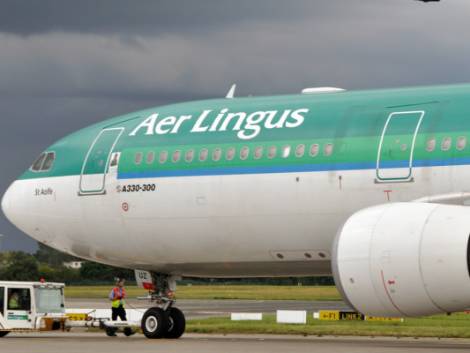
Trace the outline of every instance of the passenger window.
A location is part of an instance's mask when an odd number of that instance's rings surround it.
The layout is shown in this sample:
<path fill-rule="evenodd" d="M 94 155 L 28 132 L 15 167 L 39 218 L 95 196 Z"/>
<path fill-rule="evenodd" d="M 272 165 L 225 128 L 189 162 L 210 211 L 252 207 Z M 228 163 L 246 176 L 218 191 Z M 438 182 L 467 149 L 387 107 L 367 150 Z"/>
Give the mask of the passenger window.
<path fill-rule="evenodd" d="M 296 157 L 300 158 L 304 156 L 305 150 L 305 145 L 303 144 L 301 144 L 297 146 L 296 149 L 295 153 Z"/>
<path fill-rule="evenodd" d="M 467 141 L 466 137 L 462 136 L 457 139 L 457 149 L 460 151 L 464 149 L 465 149 Z"/>
<path fill-rule="evenodd" d="M 448 151 L 451 147 L 452 141 L 450 137 L 445 137 L 442 141 L 441 146 L 441 150 L 444 151 Z"/>
<path fill-rule="evenodd" d="M 181 157 L 181 151 L 179 150 L 175 150 L 173 153 L 172 158 L 172 162 L 175 163 L 179 162 Z"/>
<path fill-rule="evenodd" d="M 199 160 L 203 162 L 207 160 L 208 156 L 208 149 L 205 148 L 201 150 L 199 154 Z"/>
<path fill-rule="evenodd" d="M 4 312 L 5 296 L 5 289 L 4 287 L 0 287 L 0 313 L 3 317 L 4 316 Z"/>
<path fill-rule="evenodd" d="M 30 290 L 26 288 L 8 288 L 8 302 L 7 306 L 8 310 L 29 311 L 31 310 L 31 305 Z"/>
<path fill-rule="evenodd" d="M 46 153 L 42 153 L 34 162 L 31 168 L 31 170 L 36 171 L 40 171 L 44 160 L 46 157 Z"/>
<path fill-rule="evenodd" d="M 270 159 L 275 158 L 277 150 L 276 146 L 270 146 L 268 152 L 268 158 Z"/>
<path fill-rule="evenodd" d="M 185 155 L 185 161 L 189 163 L 193 161 L 194 157 L 194 151 L 195 150 L 191 149 L 187 151 Z"/>
<path fill-rule="evenodd" d="M 155 153 L 152 151 L 151 151 L 147 153 L 146 159 L 146 163 L 148 164 L 152 164 L 154 161 L 155 157 Z"/>
<path fill-rule="evenodd" d="M 257 148 L 256 146 L 254 153 L 254 157 L 255 159 L 259 159 L 262 158 L 263 152 L 263 148 L 262 146 L 258 146 Z"/>
<path fill-rule="evenodd" d="M 140 165 L 142 161 L 143 157 L 143 153 L 141 152 L 137 152 L 135 155 L 135 163 L 136 165 Z"/>
<path fill-rule="evenodd" d="M 283 147 L 282 152 L 282 158 L 288 158 L 290 154 L 291 148 L 291 146 L 287 145 Z"/>
<path fill-rule="evenodd" d="M 164 150 L 166 151 L 161 151 L 160 154 L 159 158 L 159 162 L 162 164 L 166 162 L 168 158 L 168 151 Z"/>
<path fill-rule="evenodd" d="M 241 148 L 240 153 L 240 159 L 243 160 L 247 159 L 249 154 L 249 147 L 245 146 Z"/>
<path fill-rule="evenodd" d="M 333 152 L 333 144 L 331 143 L 329 143 L 324 146 L 324 155 L 327 156 L 331 156 Z"/>
<path fill-rule="evenodd" d="M 436 144 L 436 140 L 435 138 L 432 138 L 428 139 L 428 140 L 426 144 L 426 151 L 431 152 L 433 152 L 435 150 Z"/>
<path fill-rule="evenodd" d="M 318 155 L 319 151 L 319 145 L 317 144 L 312 144 L 310 148 L 310 156 L 312 157 L 316 157 Z"/>
<path fill-rule="evenodd" d="M 47 153 L 47 154 L 43 164 L 42 163 L 41 171 L 49 171 L 52 167 L 53 163 L 55 159 L 55 154 L 56 153 L 52 152 Z"/>
<path fill-rule="evenodd" d="M 217 161 L 216 162 L 220 160 L 221 158 L 222 152 L 221 148 L 215 148 L 212 154 L 212 157 L 213 161 Z"/>
<path fill-rule="evenodd" d="M 233 159 L 235 155 L 235 148 L 233 147 L 231 147 L 227 149 L 226 154 L 226 160 L 229 161 L 233 160 Z"/>

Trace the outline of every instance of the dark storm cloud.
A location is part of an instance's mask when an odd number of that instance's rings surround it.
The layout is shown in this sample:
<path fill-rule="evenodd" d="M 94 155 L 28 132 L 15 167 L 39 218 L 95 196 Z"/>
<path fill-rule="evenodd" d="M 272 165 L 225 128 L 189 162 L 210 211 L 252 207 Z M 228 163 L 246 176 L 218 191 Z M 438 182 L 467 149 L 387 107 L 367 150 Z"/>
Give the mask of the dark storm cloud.
<path fill-rule="evenodd" d="M 30 163 L 40 151 L 65 134 L 110 116 L 160 104 L 184 100 L 223 96 L 231 83 L 238 82 L 240 95 L 256 94 L 295 93 L 307 86 L 334 85 L 351 89 L 441 83 L 470 82 L 470 49 L 466 35 L 470 29 L 468 18 L 470 7 L 468 0 L 448 0 L 438 3 L 426 4 L 411 0 L 292 0 L 244 0 L 152 1 L 96 0 L 68 1 L 64 0 L 16 1 L 0 1 L 0 161 L 0 194 Z M 0 233 L 6 234 L 5 247 L 30 249 L 35 245 L 0 216 Z"/>
<path fill-rule="evenodd" d="M 204 1 L 182 0 L 163 1 L 159 0 L 141 0 L 137 1 L 119 0 L 55 0 L 41 1 L 19 0 L 5 0 L 1 2 L 0 23 L 0 31 L 27 35 L 31 34 L 54 31 L 101 33 L 120 33 L 124 34 L 135 33 L 139 34 L 188 31 L 192 32 L 210 29 L 216 31 L 222 26 L 244 23 L 254 20 L 275 19 L 281 20 L 288 17 L 301 15 L 304 11 L 307 3 L 297 1 L 289 2 L 281 0 L 264 1 L 242 0 L 208 0 Z"/>

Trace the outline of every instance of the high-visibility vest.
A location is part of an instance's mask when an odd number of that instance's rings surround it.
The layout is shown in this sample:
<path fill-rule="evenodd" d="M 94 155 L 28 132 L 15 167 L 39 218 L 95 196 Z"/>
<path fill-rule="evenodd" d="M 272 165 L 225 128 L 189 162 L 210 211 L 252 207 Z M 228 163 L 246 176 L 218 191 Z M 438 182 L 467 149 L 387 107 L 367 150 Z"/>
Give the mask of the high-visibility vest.
<path fill-rule="evenodd" d="M 124 306 L 124 300 L 123 300 L 126 296 L 125 290 L 124 288 L 116 287 L 112 289 L 112 291 L 110 293 L 109 298 L 112 302 L 112 306 L 113 308 L 117 308 L 121 306 Z"/>
<path fill-rule="evenodd" d="M 15 309 L 19 309 L 19 302 L 17 298 L 12 297 L 11 299 L 10 297 L 9 303 L 8 305 L 9 309 L 13 310 Z"/>

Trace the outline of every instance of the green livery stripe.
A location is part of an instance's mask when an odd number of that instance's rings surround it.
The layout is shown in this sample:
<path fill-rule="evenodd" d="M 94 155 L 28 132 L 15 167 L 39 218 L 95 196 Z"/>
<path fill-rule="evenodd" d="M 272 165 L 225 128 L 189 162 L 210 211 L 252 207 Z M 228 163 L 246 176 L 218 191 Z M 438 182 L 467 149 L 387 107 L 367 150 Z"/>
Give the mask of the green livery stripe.
<path fill-rule="evenodd" d="M 462 149 L 456 149 L 456 141 L 463 136 L 470 136 L 470 85 L 446 86 L 320 94 L 209 100 L 183 103 L 153 108 L 113 118 L 78 131 L 58 141 L 46 150 L 55 152 L 56 159 L 50 171 L 40 172 L 26 171 L 19 179 L 28 179 L 80 175 L 87 154 L 93 154 L 83 170 L 85 174 L 101 173 L 107 170 L 106 162 L 111 143 L 116 134 L 105 134 L 90 151 L 92 144 L 102 131 L 111 128 L 122 128 L 123 132 L 116 142 L 113 152 L 121 152 L 118 175 L 123 177 L 221 174 L 296 171 L 312 171 L 375 168 L 380 140 L 385 124 L 392 113 L 410 113 L 410 119 L 403 123 L 394 122 L 385 137 L 380 157 L 380 166 L 384 168 L 399 168 L 406 164 L 409 159 L 414 124 L 418 121 L 419 111 L 425 111 L 418 133 L 413 158 L 413 166 L 469 164 L 470 148 L 467 143 Z M 221 148 L 223 152 L 221 160 L 216 162 L 211 159 L 214 148 Z M 253 153 L 257 146 L 264 146 L 264 157 L 255 160 Z M 318 156 L 312 157 L 308 153 L 312 143 L 320 144 Z M 203 162 L 197 159 L 202 148 L 208 148 L 209 159 Z M 277 146 L 277 157 L 270 159 L 265 155 L 270 146 Z M 299 144 L 306 144 L 305 156 L 296 157 L 295 150 Z M 232 161 L 226 161 L 225 154 L 230 147 L 236 148 L 236 154 Z M 433 152 L 426 151 L 427 141 L 433 136 L 437 141 Z M 441 150 L 442 140 L 449 137 L 453 140 L 449 150 Z M 159 163 L 159 152 L 168 151 L 169 162 Z M 249 156 L 244 160 L 240 158 L 240 150 L 245 146 L 250 148 Z M 181 159 L 174 164 L 171 160 L 174 150 L 181 150 Z M 281 158 L 282 148 L 287 145 L 292 146 L 288 158 Z M 194 150 L 194 160 L 188 164 L 184 157 L 188 150 Z M 334 152 L 328 156 L 324 154 L 324 147 L 331 142 Z M 147 164 L 146 159 L 148 152 L 155 152 L 155 160 Z M 135 155 L 142 152 L 142 161 L 139 165 L 135 163 Z"/>

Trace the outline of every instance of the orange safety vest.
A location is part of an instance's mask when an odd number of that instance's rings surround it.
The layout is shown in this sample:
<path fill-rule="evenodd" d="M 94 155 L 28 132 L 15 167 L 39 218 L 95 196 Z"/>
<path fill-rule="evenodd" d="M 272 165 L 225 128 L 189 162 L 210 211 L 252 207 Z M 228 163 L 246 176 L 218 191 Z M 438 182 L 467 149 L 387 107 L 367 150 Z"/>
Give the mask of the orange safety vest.
<path fill-rule="evenodd" d="M 124 300 L 122 300 L 126 297 L 126 293 L 124 288 L 116 287 L 114 287 L 111 292 L 109 297 L 112 302 L 112 306 L 113 308 L 117 308 L 121 306 L 124 306 Z"/>

